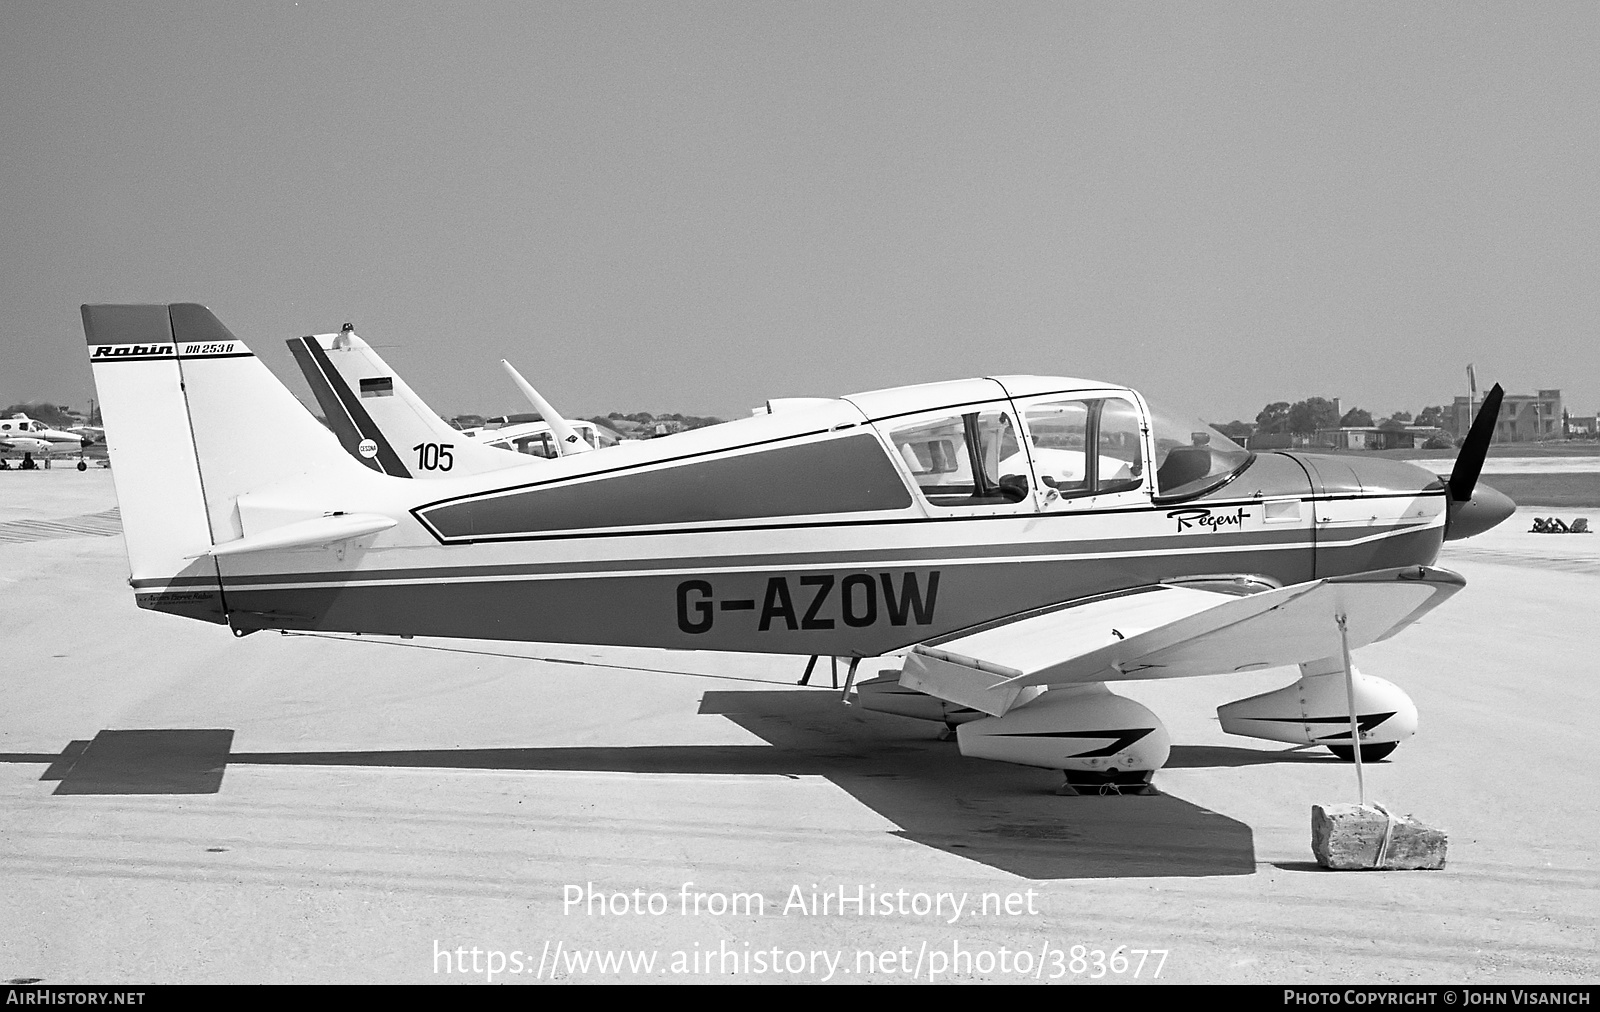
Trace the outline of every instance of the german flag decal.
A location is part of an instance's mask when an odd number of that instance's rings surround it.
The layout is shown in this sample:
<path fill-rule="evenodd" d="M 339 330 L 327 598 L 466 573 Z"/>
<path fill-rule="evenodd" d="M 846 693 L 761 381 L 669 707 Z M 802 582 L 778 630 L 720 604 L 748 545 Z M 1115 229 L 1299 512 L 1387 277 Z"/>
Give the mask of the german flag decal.
<path fill-rule="evenodd" d="M 360 394 L 362 398 L 393 396 L 393 381 L 391 377 L 383 377 L 379 378 L 368 378 L 360 380 Z"/>

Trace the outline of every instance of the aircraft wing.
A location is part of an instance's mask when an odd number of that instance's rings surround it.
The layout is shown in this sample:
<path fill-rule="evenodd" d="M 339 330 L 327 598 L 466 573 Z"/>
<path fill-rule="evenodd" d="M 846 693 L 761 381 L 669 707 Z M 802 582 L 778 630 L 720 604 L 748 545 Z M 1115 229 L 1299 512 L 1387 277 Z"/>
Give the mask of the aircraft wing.
<path fill-rule="evenodd" d="M 1466 585 L 1460 576 L 1445 570 L 1411 566 L 1324 579 L 1283 587 L 1218 580 L 1151 585 L 1032 613 L 912 648 L 902 672 L 900 684 L 996 716 L 1003 715 L 1028 686 L 1211 675 L 1298 664 L 1340 654 L 1339 616 L 1344 616 L 1349 649 L 1354 649 L 1395 634 Z"/>

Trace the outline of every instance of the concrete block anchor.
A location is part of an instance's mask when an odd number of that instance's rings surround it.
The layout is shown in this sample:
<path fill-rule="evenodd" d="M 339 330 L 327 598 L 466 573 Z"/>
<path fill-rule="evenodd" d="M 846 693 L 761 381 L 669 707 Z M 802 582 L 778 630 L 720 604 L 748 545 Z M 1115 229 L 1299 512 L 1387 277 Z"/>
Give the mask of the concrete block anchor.
<path fill-rule="evenodd" d="M 1447 835 L 1443 830 L 1431 828 L 1406 815 L 1395 815 L 1379 804 L 1312 806 L 1312 849 L 1319 866 L 1335 870 L 1399 870 L 1442 869 L 1446 863 Z"/>

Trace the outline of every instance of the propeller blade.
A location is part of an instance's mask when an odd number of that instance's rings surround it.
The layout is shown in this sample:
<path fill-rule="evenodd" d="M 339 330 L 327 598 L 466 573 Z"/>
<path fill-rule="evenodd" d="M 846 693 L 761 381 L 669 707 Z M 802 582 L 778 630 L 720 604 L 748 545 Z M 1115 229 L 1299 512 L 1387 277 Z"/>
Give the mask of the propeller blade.
<path fill-rule="evenodd" d="M 1448 482 L 1450 500 L 1454 502 L 1466 502 L 1470 500 L 1479 477 L 1489 448 L 1503 395 L 1503 388 L 1497 382 L 1487 394 L 1462 444 Z"/>

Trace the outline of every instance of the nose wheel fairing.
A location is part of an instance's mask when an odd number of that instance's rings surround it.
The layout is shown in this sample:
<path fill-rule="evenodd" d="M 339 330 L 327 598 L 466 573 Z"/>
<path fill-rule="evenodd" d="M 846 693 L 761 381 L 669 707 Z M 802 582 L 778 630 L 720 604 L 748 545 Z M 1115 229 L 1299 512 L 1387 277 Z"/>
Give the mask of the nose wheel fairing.
<path fill-rule="evenodd" d="M 1286 687 L 1224 704 L 1217 710 L 1222 729 L 1228 733 L 1299 745 L 1323 745 L 1342 758 L 1352 753 L 1351 721 L 1341 658 L 1336 657 L 1301 665 L 1301 677 Z M 1352 669 L 1356 709 L 1356 726 L 1365 759 L 1378 759 L 1415 734 L 1418 724 L 1417 708 L 1407 694 L 1393 683 Z"/>

